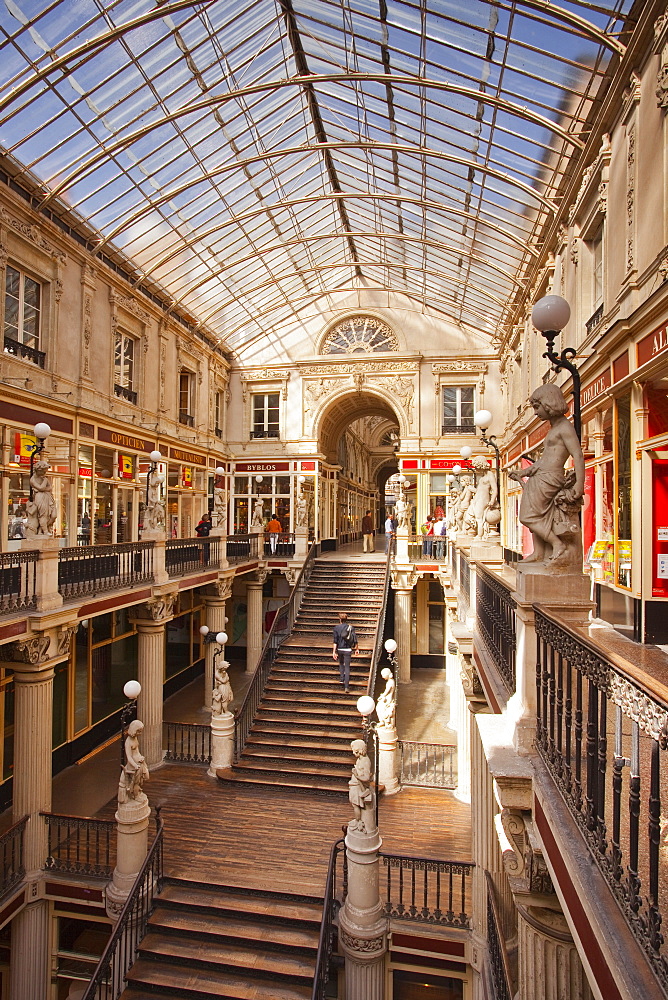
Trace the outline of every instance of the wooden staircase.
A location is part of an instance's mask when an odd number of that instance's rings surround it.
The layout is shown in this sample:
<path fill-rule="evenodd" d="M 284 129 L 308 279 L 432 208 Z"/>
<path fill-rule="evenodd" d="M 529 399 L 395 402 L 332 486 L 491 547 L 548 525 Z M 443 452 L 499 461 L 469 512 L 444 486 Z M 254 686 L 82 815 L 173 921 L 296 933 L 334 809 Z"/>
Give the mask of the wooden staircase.
<path fill-rule="evenodd" d="M 204 999 L 214 997 L 238 1000 L 311 1000 L 322 908 L 322 898 L 214 885 L 168 878 L 159 894 L 137 957 L 127 976 L 127 986 L 120 1000 L 148 1000 L 155 997 Z"/>
<path fill-rule="evenodd" d="M 234 767 L 217 770 L 218 779 L 227 782 L 250 782 L 347 796 L 351 766 L 350 741 L 360 735 L 360 716 L 356 709 L 356 700 L 366 692 L 373 648 L 384 597 L 385 564 L 375 562 L 354 563 L 325 559 L 316 561 L 291 635 L 281 646 L 271 669 L 260 704 L 242 754 Z M 360 655 L 352 657 L 350 691 L 345 694 L 339 679 L 338 664 L 332 658 L 331 632 L 339 610 L 347 612 L 358 636 Z"/>

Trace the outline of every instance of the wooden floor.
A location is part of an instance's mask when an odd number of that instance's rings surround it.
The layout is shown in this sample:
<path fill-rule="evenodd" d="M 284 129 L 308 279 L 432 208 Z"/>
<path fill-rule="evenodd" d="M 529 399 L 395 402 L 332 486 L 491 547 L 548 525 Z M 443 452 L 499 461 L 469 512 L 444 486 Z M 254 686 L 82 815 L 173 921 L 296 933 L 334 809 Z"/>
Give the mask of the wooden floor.
<path fill-rule="evenodd" d="M 167 765 L 152 773 L 145 787 L 152 805 L 161 804 L 165 830 L 165 874 L 194 880 L 256 888 L 265 888 L 319 895 L 323 893 L 331 845 L 342 835 L 342 827 L 353 815 L 346 800 L 249 786 L 227 786 L 206 775 L 205 769 L 181 765 Z M 471 860 L 470 807 L 458 801 L 452 792 L 431 789 L 405 788 L 396 795 L 380 800 L 379 823 L 384 851 L 448 860 Z M 113 800 L 99 814 L 111 818 L 115 807 Z"/>

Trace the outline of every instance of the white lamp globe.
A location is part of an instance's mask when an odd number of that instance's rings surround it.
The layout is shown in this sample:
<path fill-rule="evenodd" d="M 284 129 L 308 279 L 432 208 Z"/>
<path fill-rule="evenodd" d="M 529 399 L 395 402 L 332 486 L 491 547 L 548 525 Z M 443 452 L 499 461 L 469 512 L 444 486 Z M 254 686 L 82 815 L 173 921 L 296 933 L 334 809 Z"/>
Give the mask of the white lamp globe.
<path fill-rule="evenodd" d="M 298 475 L 298 481 L 301 485 L 302 484 L 306 482 L 306 478 L 304 475 L 300 475 L 299 477 Z"/>
<path fill-rule="evenodd" d="M 163 484 L 165 480 L 165 475 L 161 473 L 156 476 L 155 482 L 159 484 Z"/>
<path fill-rule="evenodd" d="M 216 635 L 216 641 L 219 646 L 224 646 L 227 641 L 227 632 L 218 632 Z"/>
<path fill-rule="evenodd" d="M 261 475 L 256 475 L 255 478 L 256 482 L 260 483 L 263 482 L 264 477 Z"/>
<path fill-rule="evenodd" d="M 225 469 L 220 466 L 215 469 L 215 474 L 218 476 L 223 476 L 225 473 Z"/>
<path fill-rule="evenodd" d="M 210 630 L 208 626 L 206 625 L 202 625 L 199 630 L 200 634 L 203 636 L 209 635 L 208 634 Z"/>
<path fill-rule="evenodd" d="M 393 638 L 389 638 L 385 641 L 384 646 L 385 650 L 389 653 L 394 653 L 397 648 L 397 642 Z"/>
<path fill-rule="evenodd" d="M 160 462 L 162 458 L 161 451 L 155 450 L 150 453 L 149 457 L 151 462 L 154 463 Z"/>
<path fill-rule="evenodd" d="M 43 422 L 38 422 L 34 427 L 34 435 L 39 439 L 44 439 L 48 438 L 51 432 L 51 428 L 47 423 Z"/>
<path fill-rule="evenodd" d="M 476 412 L 474 418 L 474 422 L 477 427 L 484 430 L 488 428 L 492 421 L 492 413 L 488 410 L 483 409 Z"/>
<path fill-rule="evenodd" d="M 225 616 L 224 619 L 224 624 L 227 624 L 229 621 L 229 617 Z"/>
<path fill-rule="evenodd" d="M 123 690 L 125 697 L 131 700 L 136 700 L 141 692 L 141 686 L 139 682 L 135 680 L 129 680 L 124 686 Z"/>
<path fill-rule="evenodd" d="M 356 707 L 362 716 L 366 717 L 372 714 L 375 708 L 375 702 L 373 698 L 367 695 L 363 695 L 357 700 Z"/>
<path fill-rule="evenodd" d="M 472 452 L 472 448 L 469 446 L 463 446 L 460 450 L 460 455 L 462 459 L 467 460 L 471 458 Z"/>
<path fill-rule="evenodd" d="M 457 476 L 461 473 L 462 469 L 462 467 L 458 464 L 457 464 L 453 466 L 453 470 L 452 470 L 454 475 Z"/>
<path fill-rule="evenodd" d="M 560 331 L 568 324 L 571 312 L 568 302 L 559 295 L 547 295 L 538 300 L 533 307 L 531 316 L 534 327 L 541 332 L 550 331 Z"/>

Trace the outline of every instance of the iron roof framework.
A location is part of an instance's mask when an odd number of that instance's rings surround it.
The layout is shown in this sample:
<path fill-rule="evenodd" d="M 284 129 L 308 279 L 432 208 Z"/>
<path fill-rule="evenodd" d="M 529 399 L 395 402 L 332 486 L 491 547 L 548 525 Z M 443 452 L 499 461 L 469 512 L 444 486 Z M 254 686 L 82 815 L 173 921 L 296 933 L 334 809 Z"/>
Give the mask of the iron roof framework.
<path fill-rule="evenodd" d="M 4 83 L 0 105 L 0 145 L 42 189 L 41 208 L 63 203 L 94 229 L 100 253 L 111 244 L 136 263 L 143 279 L 162 286 L 172 301 L 220 338 L 222 345 L 240 355 L 265 336 L 277 338 L 317 299 L 363 287 L 393 291 L 495 341 L 510 319 L 514 296 L 527 280 L 544 229 L 557 212 L 571 157 L 584 149 L 611 72 L 624 52 L 631 0 L 602 0 L 598 3 L 539 0 L 207 0 L 201 2 L 137 0 L 1 0 L 0 54 Z"/>

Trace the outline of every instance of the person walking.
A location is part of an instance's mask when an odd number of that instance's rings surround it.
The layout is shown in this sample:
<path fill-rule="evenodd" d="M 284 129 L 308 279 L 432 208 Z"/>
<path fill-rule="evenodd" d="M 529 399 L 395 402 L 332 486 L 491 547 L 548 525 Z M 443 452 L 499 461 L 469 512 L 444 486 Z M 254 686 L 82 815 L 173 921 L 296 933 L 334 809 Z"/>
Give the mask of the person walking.
<path fill-rule="evenodd" d="M 354 627 L 348 621 L 347 612 L 338 612 L 339 622 L 333 629 L 333 639 L 332 656 L 334 661 L 338 660 L 340 679 L 344 687 L 345 694 L 349 692 L 351 655 L 359 655 L 358 641 Z"/>
<path fill-rule="evenodd" d="M 361 527 L 363 538 L 363 552 L 373 552 L 375 549 L 373 520 L 371 516 L 371 511 L 370 509 L 366 511 L 362 521 Z"/>
<path fill-rule="evenodd" d="M 274 513 L 267 525 L 265 530 L 269 534 L 270 550 L 273 556 L 276 552 L 278 536 L 281 531 L 282 526 L 275 513 Z"/>
<path fill-rule="evenodd" d="M 394 522 L 392 517 L 389 513 L 385 521 L 385 553 L 390 552 L 394 537 Z"/>

